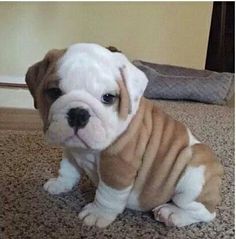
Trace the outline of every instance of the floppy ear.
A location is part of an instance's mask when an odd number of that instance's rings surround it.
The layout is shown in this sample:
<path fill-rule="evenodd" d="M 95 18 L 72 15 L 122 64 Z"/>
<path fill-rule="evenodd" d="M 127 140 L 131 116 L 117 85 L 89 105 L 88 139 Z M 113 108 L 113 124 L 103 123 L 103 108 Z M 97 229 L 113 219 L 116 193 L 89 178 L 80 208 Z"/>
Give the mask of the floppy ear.
<path fill-rule="evenodd" d="M 42 61 L 38 62 L 30 67 L 29 68 L 26 74 L 25 80 L 30 92 L 34 99 L 34 106 L 37 110 L 37 90 L 40 84 L 43 80 L 51 63 L 58 59 L 59 56 L 62 55 L 62 51 L 64 52 L 64 50 L 54 50 L 50 50 L 46 55 Z"/>
<path fill-rule="evenodd" d="M 26 74 L 25 80 L 28 86 L 30 92 L 34 99 L 34 106 L 37 110 L 36 92 L 37 88 L 38 88 L 39 84 L 43 77 L 45 73 L 47 68 L 47 64 L 46 61 L 43 60 L 35 64 L 29 68 Z"/>
<path fill-rule="evenodd" d="M 119 100 L 119 114 L 120 118 L 125 120 L 127 117 L 132 111 L 132 105 L 130 97 L 128 91 L 126 83 L 126 79 L 124 75 L 123 69 L 121 67 L 120 69 L 121 79 L 119 80 L 117 80 L 117 82 L 119 86 L 120 91 Z"/>
<path fill-rule="evenodd" d="M 119 53 L 114 53 L 115 63 L 117 66 L 119 70 L 120 79 L 123 81 L 123 85 L 127 88 L 127 91 L 129 95 L 129 106 L 125 106 L 129 108 L 128 113 L 132 112 L 142 96 L 147 85 L 148 81 L 148 80 L 145 74 L 130 62 L 123 54 Z M 122 90 L 118 78 L 118 81 L 117 81 L 119 85 L 121 90 Z"/>

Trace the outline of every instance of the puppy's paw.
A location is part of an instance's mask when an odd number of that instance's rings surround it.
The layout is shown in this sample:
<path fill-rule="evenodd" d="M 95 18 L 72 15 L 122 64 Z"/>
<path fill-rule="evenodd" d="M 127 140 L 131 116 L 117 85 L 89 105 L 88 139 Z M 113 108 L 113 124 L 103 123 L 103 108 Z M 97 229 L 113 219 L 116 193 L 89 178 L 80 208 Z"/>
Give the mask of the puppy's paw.
<path fill-rule="evenodd" d="M 54 195 L 67 192 L 71 190 L 73 186 L 67 182 L 62 180 L 58 178 L 52 178 L 50 179 L 45 183 L 43 187 L 45 188 L 43 189 L 51 194 L 55 194 Z"/>
<path fill-rule="evenodd" d="M 176 206 L 170 203 L 168 204 L 164 204 L 154 209 L 153 208 L 154 218 L 158 221 L 162 222 L 167 226 L 171 226 L 182 227 L 189 224 L 189 223 L 191 219 L 184 209 L 179 208 Z"/>
<path fill-rule="evenodd" d="M 105 209 L 103 209 L 99 207 L 97 207 L 95 203 L 90 203 L 86 205 L 79 214 L 79 217 L 86 225 L 91 226 L 95 225 L 98 227 L 103 228 L 107 226 L 114 221 L 117 215 L 111 212 L 106 212 Z"/>

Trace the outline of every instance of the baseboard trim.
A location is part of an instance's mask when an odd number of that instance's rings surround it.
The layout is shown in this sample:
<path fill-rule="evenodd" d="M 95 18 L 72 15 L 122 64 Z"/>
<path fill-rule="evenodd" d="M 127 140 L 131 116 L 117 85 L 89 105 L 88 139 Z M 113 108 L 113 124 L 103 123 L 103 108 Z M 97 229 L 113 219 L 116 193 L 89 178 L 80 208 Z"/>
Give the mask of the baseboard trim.
<path fill-rule="evenodd" d="M 25 84 L 17 83 L 10 83 L 0 82 L 0 87 L 5 88 L 21 88 L 26 89 L 29 87 Z"/>
<path fill-rule="evenodd" d="M 20 76 L 4 75 L 0 75 L 0 87 L 11 88 L 28 88 L 25 82 L 25 78 L 24 76 Z"/>

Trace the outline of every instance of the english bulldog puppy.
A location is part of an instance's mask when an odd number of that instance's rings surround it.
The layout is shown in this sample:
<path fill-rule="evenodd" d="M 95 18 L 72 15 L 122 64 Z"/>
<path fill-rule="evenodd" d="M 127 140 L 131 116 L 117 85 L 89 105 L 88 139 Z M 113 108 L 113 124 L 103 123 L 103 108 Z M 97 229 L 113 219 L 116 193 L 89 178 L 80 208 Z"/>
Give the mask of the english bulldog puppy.
<path fill-rule="evenodd" d="M 26 76 L 26 82 L 33 97 L 35 106 L 40 112 L 44 125 L 44 132 L 47 140 L 51 143 L 61 145 L 64 149 L 63 155 L 58 176 L 48 180 L 44 186 L 45 190 L 52 194 L 58 194 L 68 192 L 80 181 L 81 176 L 84 171 L 97 187 L 94 201 L 85 206 L 79 215 L 86 225 L 95 225 L 99 227 L 105 227 L 115 220 L 118 214 L 122 213 L 125 208 L 144 211 L 153 210 L 155 219 L 168 225 L 180 227 L 199 222 L 209 222 L 215 218 L 215 209 L 220 200 L 220 185 L 223 169 L 208 146 L 201 143 L 193 136 L 188 128 L 165 113 L 155 104 L 142 96 L 148 81 L 144 73 L 137 68 L 120 52 L 112 52 L 101 46 L 94 44 L 75 44 L 64 50 L 52 50 L 48 52 L 43 60 L 30 67 Z"/>

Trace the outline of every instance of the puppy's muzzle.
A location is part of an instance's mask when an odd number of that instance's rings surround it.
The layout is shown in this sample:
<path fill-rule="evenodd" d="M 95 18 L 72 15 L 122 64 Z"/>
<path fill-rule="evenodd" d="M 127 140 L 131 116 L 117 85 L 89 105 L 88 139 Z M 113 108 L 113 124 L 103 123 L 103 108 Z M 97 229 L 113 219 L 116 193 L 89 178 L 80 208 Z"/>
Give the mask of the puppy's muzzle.
<path fill-rule="evenodd" d="M 68 118 L 67 118 L 69 126 L 73 128 L 74 128 L 75 135 L 77 133 L 78 129 L 83 128 L 87 125 L 88 121 L 89 121 L 90 115 L 88 111 L 88 110 L 81 108 L 77 107 L 79 108 L 73 108 L 69 110 L 67 114 Z"/>

